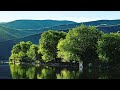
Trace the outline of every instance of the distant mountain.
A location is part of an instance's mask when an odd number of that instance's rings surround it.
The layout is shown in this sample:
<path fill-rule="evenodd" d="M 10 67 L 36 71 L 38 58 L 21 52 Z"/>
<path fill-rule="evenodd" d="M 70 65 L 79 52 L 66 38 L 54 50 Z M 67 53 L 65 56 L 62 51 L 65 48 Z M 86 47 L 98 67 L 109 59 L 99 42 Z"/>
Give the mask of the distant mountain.
<path fill-rule="evenodd" d="M 5 23 L 0 23 L 0 25 L 10 28 L 22 30 L 28 30 L 41 29 L 48 28 L 54 26 L 67 25 L 71 26 L 69 25 L 74 25 L 74 26 L 82 24 L 83 23 L 78 23 L 71 21 L 61 20 L 63 21 L 55 20 L 16 20 L 11 22 Z M 120 24 L 120 20 L 118 19 L 116 20 L 101 20 L 86 22 L 82 22 L 86 25 L 98 26 L 102 26 L 105 25 L 103 26 L 115 25 L 119 25 Z"/>
<path fill-rule="evenodd" d="M 85 25 L 91 25 L 98 26 L 107 25 L 105 26 L 114 25 L 119 25 L 120 24 L 120 20 L 118 19 L 116 20 L 100 20 L 87 22 L 84 22 Z"/>
<path fill-rule="evenodd" d="M 17 20 L 15 21 L 14 21 L 6 23 L 0 23 L 0 42 L 1 42 L 13 39 L 20 38 L 35 34 L 43 32 L 44 29 L 42 28 L 48 29 L 46 28 L 51 27 L 53 26 L 65 24 L 65 25 L 68 24 L 72 24 L 76 22 L 69 21 L 65 21 L 49 20 Z"/>
<path fill-rule="evenodd" d="M 74 28 L 81 25 L 82 24 L 84 24 L 88 26 L 91 25 L 91 26 L 95 26 L 99 29 L 106 33 L 115 32 L 120 31 L 120 20 L 98 20 L 96 21 L 87 22 L 79 23 L 71 24 L 63 25 L 55 26 L 47 28 L 42 29 L 41 32 L 48 30 L 46 29 L 51 30 L 67 30 L 73 28 Z"/>
<path fill-rule="evenodd" d="M 95 26 L 102 31 L 106 33 L 115 32 L 120 31 L 120 20 L 97 20 L 99 21 L 95 21 L 80 23 L 73 24 L 63 25 L 55 26 L 48 28 L 51 30 L 67 30 L 73 28 L 74 28 L 81 25 L 82 24 L 89 26 L 89 25 L 94 26 Z M 44 30 L 44 29 L 43 28 L 43 30 Z"/>
<path fill-rule="evenodd" d="M 97 28 L 101 30 L 106 33 L 115 32 L 116 32 L 120 31 L 120 25 L 111 25 L 109 26 L 98 26 Z"/>
<path fill-rule="evenodd" d="M 4 23 L 1 25 L 8 27 L 8 28 L 19 29 L 23 29 L 21 30 L 26 29 L 42 29 L 46 27 L 56 26 L 59 25 L 70 24 L 74 24 L 77 22 L 69 21 L 61 20 L 63 21 L 53 20 L 16 20 L 11 22 L 5 23 Z"/>

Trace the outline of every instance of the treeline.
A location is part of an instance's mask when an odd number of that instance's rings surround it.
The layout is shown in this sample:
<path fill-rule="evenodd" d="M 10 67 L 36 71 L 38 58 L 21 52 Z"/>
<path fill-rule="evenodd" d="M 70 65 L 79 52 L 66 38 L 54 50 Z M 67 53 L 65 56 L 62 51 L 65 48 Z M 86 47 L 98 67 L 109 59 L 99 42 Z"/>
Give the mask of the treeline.
<path fill-rule="evenodd" d="M 18 44 L 14 45 L 12 49 L 10 58 L 9 58 L 11 62 L 60 62 L 66 62 L 77 63 L 82 62 L 83 64 L 83 66 L 106 65 L 112 65 L 119 64 L 120 62 L 120 33 L 114 33 L 106 34 L 99 30 L 94 26 L 86 26 L 82 24 L 81 26 L 71 29 L 68 33 L 61 31 L 55 31 L 51 30 L 43 32 L 40 38 L 39 45 L 35 45 L 31 43 L 33 42 L 27 41 L 29 42 L 21 42 Z"/>

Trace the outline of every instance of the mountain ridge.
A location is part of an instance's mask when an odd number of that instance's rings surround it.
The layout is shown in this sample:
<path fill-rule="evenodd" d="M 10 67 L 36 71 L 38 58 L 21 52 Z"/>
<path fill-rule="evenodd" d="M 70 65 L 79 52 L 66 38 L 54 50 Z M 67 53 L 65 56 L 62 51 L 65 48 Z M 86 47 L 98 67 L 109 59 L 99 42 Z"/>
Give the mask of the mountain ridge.
<path fill-rule="evenodd" d="M 39 29 L 37 28 L 41 29 L 41 28 L 53 26 L 65 24 L 71 24 L 76 23 L 76 22 L 64 20 L 59 20 L 61 21 L 57 20 L 13 20 L 15 21 L 5 23 L 1 25 L 11 28 L 18 29 Z"/>

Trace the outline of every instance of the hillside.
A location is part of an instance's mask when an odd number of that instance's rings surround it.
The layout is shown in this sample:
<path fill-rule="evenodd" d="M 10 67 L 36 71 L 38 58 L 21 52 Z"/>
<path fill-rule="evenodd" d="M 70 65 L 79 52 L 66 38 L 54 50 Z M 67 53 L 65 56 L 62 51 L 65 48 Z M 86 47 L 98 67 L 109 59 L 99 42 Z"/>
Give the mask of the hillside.
<path fill-rule="evenodd" d="M 120 20 L 97 20 L 99 21 L 95 21 L 80 23 L 70 24 L 64 25 L 54 26 L 47 28 L 41 29 L 40 32 L 42 32 L 48 30 L 66 30 L 82 25 L 80 24 L 84 24 L 88 26 L 91 25 L 91 26 L 95 26 L 99 29 L 106 33 L 115 32 L 119 31 L 120 29 Z"/>
<path fill-rule="evenodd" d="M 0 29 L 0 42 L 1 42 L 13 39 L 18 38 L 26 37 L 27 36 L 36 34 L 41 33 L 48 30 L 67 30 L 73 28 L 77 26 L 79 26 L 83 23 L 77 23 L 70 21 L 65 21 L 49 20 L 17 20 L 15 21 L 14 21 L 6 23 L 1 23 L 0 26 L 1 24 Z M 99 21 L 84 22 L 85 25 L 91 25 L 96 26 L 100 29 L 106 33 L 113 32 L 114 32 L 118 31 L 120 26 L 119 23 L 120 25 L 120 20 L 97 20 Z M 10 29 L 12 28 L 18 28 L 16 29 Z"/>
<path fill-rule="evenodd" d="M 120 31 L 120 20 L 99 20 L 99 21 L 93 21 L 94 22 L 76 23 L 77 24 L 59 25 L 59 26 L 54 26 L 49 28 L 51 30 L 68 30 L 72 28 L 74 28 L 81 25 L 81 24 L 84 24 L 88 26 L 91 25 L 91 26 L 96 26 L 98 29 L 106 33 L 110 33 L 110 32 L 117 32 L 117 31 Z M 104 24 L 101 23 L 103 22 Z M 107 23 L 105 24 L 105 22 Z M 108 24 L 106 25 L 106 24 Z M 109 21 L 110 21 L 110 22 Z M 115 24 L 114 24 L 115 23 Z M 44 30 L 44 29 L 43 30 Z"/>
<path fill-rule="evenodd" d="M 12 29 L 1 26 L 0 27 L 0 42 L 1 42 L 13 39 L 18 38 L 19 38 L 27 36 L 34 34 L 35 34 L 35 33 L 27 31 L 21 31 L 16 29 Z"/>
<path fill-rule="evenodd" d="M 19 38 L 25 37 L 27 36 L 36 34 L 41 33 L 45 30 L 45 31 L 48 30 L 49 27 L 52 27 L 57 25 L 61 25 L 66 24 L 64 25 L 71 24 L 75 23 L 76 22 L 69 21 L 65 21 L 49 20 L 17 20 L 15 21 L 14 21 L 6 23 L 0 23 L 0 42 L 1 42 L 14 39 Z"/>
<path fill-rule="evenodd" d="M 108 26 L 98 26 L 98 30 L 99 29 L 106 33 L 115 32 L 120 31 L 120 25 L 112 25 Z"/>
<path fill-rule="evenodd" d="M 41 29 L 42 30 L 36 30 L 36 34 L 37 32 L 38 31 L 41 33 L 48 30 L 68 30 L 76 27 L 81 25 L 83 23 L 75 23 L 77 24 L 73 24 L 63 25 L 55 26 L 47 28 Z M 117 25 L 97 25 L 96 27 L 100 30 L 106 33 L 115 32 L 120 31 L 120 25 L 119 24 Z M 83 24 L 88 25 L 86 23 Z M 88 26 L 91 25 L 90 23 Z M 93 26 L 95 26 L 94 24 Z"/>
<path fill-rule="evenodd" d="M 42 29 L 46 27 L 56 26 L 59 25 L 69 24 L 73 24 L 76 22 L 70 21 L 65 21 L 51 20 L 16 20 L 14 21 L 2 24 L 1 25 L 11 28 L 18 29 L 23 29 L 21 30 L 26 29 L 31 29 L 29 30 L 34 29 Z"/>

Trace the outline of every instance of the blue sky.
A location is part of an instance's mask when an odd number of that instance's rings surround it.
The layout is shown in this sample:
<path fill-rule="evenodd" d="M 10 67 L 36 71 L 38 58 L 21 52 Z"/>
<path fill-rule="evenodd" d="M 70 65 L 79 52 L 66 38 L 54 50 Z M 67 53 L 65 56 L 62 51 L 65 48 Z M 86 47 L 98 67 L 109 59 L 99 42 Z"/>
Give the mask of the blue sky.
<path fill-rule="evenodd" d="M 46 19 L 59 20 L 68 20 L 78 22 L 84 22 L 89 21 L 100 20 L 105 19 L 107 20 L 120 19 L 120 11 L 0 11 L 0 22 L 7 22 L 20 19 L 27 19 L 42 20 Z"/>

